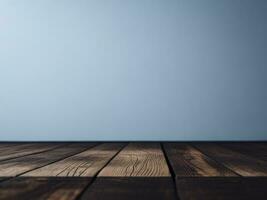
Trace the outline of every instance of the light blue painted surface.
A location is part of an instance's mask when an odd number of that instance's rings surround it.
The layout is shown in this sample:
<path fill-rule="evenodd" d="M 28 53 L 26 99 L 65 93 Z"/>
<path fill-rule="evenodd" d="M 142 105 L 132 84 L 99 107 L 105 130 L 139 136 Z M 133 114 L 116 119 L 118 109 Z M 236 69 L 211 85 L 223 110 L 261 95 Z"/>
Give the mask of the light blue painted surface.
<path fill-rule="evenodd" d="M 0 0 L 0 140 L 226 140 L 267 139 L 267 0 L 183 0 L 22 0 Z"/>

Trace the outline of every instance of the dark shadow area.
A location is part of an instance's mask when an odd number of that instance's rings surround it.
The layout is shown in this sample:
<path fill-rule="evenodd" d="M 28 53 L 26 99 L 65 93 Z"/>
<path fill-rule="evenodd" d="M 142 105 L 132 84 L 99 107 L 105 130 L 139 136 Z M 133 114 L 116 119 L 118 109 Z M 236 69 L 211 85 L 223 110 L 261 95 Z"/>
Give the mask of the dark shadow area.
<path fill-rule="evenodd" d="M 7 180 L 0 183 L 0 200 L 40 200 L 49 199 L 53 200 L 64 199 L 76 199 L 81 193 L 90 183 L 93 179 L 90 177 L 83 177 L 85 178 L 79 177 L 18 177 L 18 178 Z M 1 181 L 1 176 L 0 179 Z"/>
<path fill-rule="evenodd" d="M 176 199 L 176 193 L 173 181 L 172 181 L 171 177 L 98 177 L 92 184 L 84 193 L 81 199 L 84 200 L 88 199 L 105 200 L 116 200 L 120 199 L 124 200 L 137 200 L 135 199 L 144 200 L 152 199 L 159 200 L 172 200 Z"/>
<path fill-rule="evenodd" d="M 94 199 L 92 200 L 103 199 L 115 200 L 121 199 L 134 200 L 139 199 L 143 200 L 152 199 L 160 200 L 165 199 L 176 200 L 176 196 L 175 187 L 171 178 L 172 177 L 129 177 L 125 178 L 121 177 L 101 177 L 97 178 L 92 182 L 93 178 L 87 177 L 23 177 L 18 178 L 5 181 L 0 184 L 0 199 L 5 200 L 16 199 L 20 200 L 39 199 L 37 200 L 50 199 Z"/>
<path fill-rule="evenodd" d="M 259 200 L 265 200 L 267 196 L 267 177 L 249 177 L 245 178 L 237 177 L 204 177 L 198 178 L 200 177 L 192 178 L 176 178 L 177 191 L 179 195 L 180 199 L 191 200 L 195 199 L 200 200 L 240 200 L 238 199 L 247 200 L 252 200 L 250 199 Z"/>
<path fill-rule="evenodd" d="M 267 195 L 267 177 L 251 177 L 247 178 L 235 177 L 227 177 L 229 178 L 218 177 L 210 178 L 212 177 L 201 178 L 197 177 L 193 178 L 176 178 L 176 187 L 179 198 L 177 198 L 176 189 L 171 177 L 99 177 L 95 179 L 91 177 L 23 177 L 11 178 L 0 183 L 0 200 L 27 200 L 32 199 L 43 200 L 47 199 L 52 200 L 65 199 L 72 200 L 76 199 L 89 200 L 145 200 L 149 199 L 164 200 L 173 200 L 177 199 L 186 200 L 246 200 L 250 199 L 261 200 L 265 200 Z"/>

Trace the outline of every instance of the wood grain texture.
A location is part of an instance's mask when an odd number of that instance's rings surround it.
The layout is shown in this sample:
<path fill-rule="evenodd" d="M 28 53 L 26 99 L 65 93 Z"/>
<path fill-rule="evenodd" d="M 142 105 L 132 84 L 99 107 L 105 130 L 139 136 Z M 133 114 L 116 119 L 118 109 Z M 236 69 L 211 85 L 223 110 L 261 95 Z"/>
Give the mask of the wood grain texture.
<path fill-rule="evenodd" d="M 0 149 L 7 147 L 8 147 L 19 145 L 23 143 L 16 142 L 0 142 Z M 26 142 L 24 143 L 23 144 L 26 144 Z"/>
<path fill-rule="evenodd" d="M 46 166 L 29 172 L 24 174 L 23 176 L 37 177 L 40 176 L 62 176 L 60 177 L 73 176 L 91 177 L 95 176 L 98 171 L 120 150 L 126 144 L 120 143 L 106 143 L 97 146 L 81 153 L 77 154 L 62 160 L 51 164 Z"/>
<path fill-rule="evenodd" d="M 174 200 L 176 197 L 175 188 L 163 153 L 159 143 L 132 143 L 127 146 L 103 169 L 89 188 L 83 193 L 82 200 L 90 199 L 99 200 L 111 200 L 122 199 L 133 200 L 138 199 L 142 200 L 151 199 L 157 200 L 162 199 Z"/>
<path fill-rule="evenodd" d="M 100 173 L 99 176 L 106 177 L 119 177 L 117 176 L 124 177 L 169 177 L 171 176 L 164 156 L 159 143 L 131 143 L 123 149 Z"/>
<path fill-rule="evenodd" d="M 251 157 L 255 157 L 259 159 L 267 162 L 267 146 L 266 146 L 261 143 L 252 142 L 238 143 L 232 143 L 228 142 L 226 143 L 220 143 L 220 145 L 226 148 L 236 151 L 245 155 L 247 155 Z"/>
<path fill-rule="evenodd" d="M 234 176 L 238 176 L 227 168 L 211 159 L 207 156 L 195 148 L 190 145 L 182 143 L 165 143 L 164 146 L 165 151 L 176 177 L 215 177 Z"/>
<path fill-rule="evenodd" d="M 46 177 L 41 178 L 33 177 L 19 177 L 6 182 L 0 183 L 0 200 L 75 200 L 78 196 L 90 182 L 93 179 L 89 178 L 65 177 L 56 178 Z"/>
<path fill-rule="evenodd" d="M 57 148 L 64 145 L 65 144 L 55 143 L 26 143 L 22 144 L 15 144 L 5 145 L 7 146 L 1 145 L 0 148 L 0 161 L 11 159 L 27 155 L 38 153 Z"/>
<path fill-rule="evenodd" d="M 199 144 L 195 144 L 195 146 L 210 157 L 226 166 L 238 174 L 239 174 L 245 177 L 256 176 L 267 176 L 267 163 L 259 159 L 248 156 L 221 146 L 217 144 L 205 143 L 197 143 Z"/>
<path fill-rule="evenodd" d="M 26 200 L 30 199 L 43 200 L 74 200 L 78 199 L 85 200 L 89 199 L 98 200 L 133 200 L 138 199 L 143 200 L 150 199 L 159 200 L 163 199 L 172 200 L 177 199 L 177 193 L 180 200 L 223 200 L 250 199 L 265 200 L 267 195 L 266 156 L 266 143 L 195 143 L 170 143 L 162 144 L 175 178 L 175 186 L 159 143 L 132 143 L 123 148 L 120 152 L 116 154 L 122 146 L 112 143 L 97 145 L 90 143 L 75 143 L 35 153 L 23 155 L 17 158 L 12 158 L 0 162 L 0 194 L 0 200 Z M 12 153 L 12 149 L 22 145 L 30 147 L 36 143 L 6 144 L 0 143 L 0 149 L 9 149 Z"/>
<path fill-rule="evenodd" d="M 41 153 L 26 156 L 9 160 L 1 162 L 0 165 L 0 177 L 10 177 L 19 175 L 33 169 L 44 166 L 51 163 L 78 153 L 87 149 L 95 145 L 95 143 L 73 143 L 75 144 L 70 144 L 66 146 Z"/>
<path fill-rule="evenodd" d="M 104 144 L 101 144 L 97 146 L 59 161 L 26 173 L 22 176 L 0 184 L 0 199 L 20 199 L 25 200 L 29 199 L 44 200 L 72 200 L 77 199 L 80 194 L 88 185 L 93 179 L 92 177 L 96 175 L 106 164 L 125 144 L 121 143 L 108 143 Z"/>
<path fill-rule="evenodd" d="M 237 185 L 230 182 L 230 183 L 212 180 L 225 180 L 223 179 L 205 179 L 208 177 L 223 177 L 227 178 L 232 177 L 238 177 L 238 175 L 234 173 L 230 170 L 219 163 L 210 158 L 189 144 L 181 143 L 165 143 L 163 146 L 167 156 L 172 169 L 175 175 L 175 180 L 177 193 L 181 200 L 196 199 L 217 199 L 218 195 L 222 196 L 223 191 L 225 188 L 229 194 L 225 193 L 223 197 L 227 198 L 236 196 L 231 192 L 236 190 Z M 211 193 L 207 186 L 213 183 L 218 186 L 213 188 Z M 203 179 L 207 181 L 198 181 Z M 222 187 L 223 185 L 225 185 L 223 190 Z"/>

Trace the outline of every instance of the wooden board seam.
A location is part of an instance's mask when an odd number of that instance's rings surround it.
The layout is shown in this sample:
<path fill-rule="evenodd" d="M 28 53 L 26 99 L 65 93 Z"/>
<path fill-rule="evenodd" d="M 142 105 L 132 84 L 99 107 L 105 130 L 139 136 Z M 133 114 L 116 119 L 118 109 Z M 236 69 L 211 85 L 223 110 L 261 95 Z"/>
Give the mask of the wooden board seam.
<path fill-rule="evenodd" d="M 55 150 L 55 149 L 64 147 L 68 145 L 69 144 L 61 144 L 61 145 L 54 147 L 53 148 L 41 151 L 27 154 L 19 156 L 8 158 L 1 160 L 0 159 L 0 163 L 4 161 L 6 161 L 10 160 L 24 157 L 37 154 L 42 153 L 49 152 L 47 151 Z"/>
<path fill-rule="evenodd" d="M 42 166 L 40 166 L 30 170 L 28 170 L 24 172 L 11 177 L 8 177 L 2 180 L 0 178 L 0 183 L 12 180 L 18 178 L 16 177 L 20 177 L 22 175 L 34 170 L 44 167 L 53 163 L 55 163 L 61 160 L 63 160 L 74 155 L 81 153 L 90 149 L 98 145 L 100 145 L 96 143 L 96 144 L 86 149 L 79 152 L 76 152 L 75 154 L 67 156 L 68 157 L 61 158 L 57 160 L 53 161 Z M 67 147 L 69 145 L 70 145 L 73 143 L 69 143 L 60 147 L 58 148 Z M 39 153 L 44 153 L 42 152 L 41 152 Z"/>
<path fill-rule="evenodd" d="M 238 173 L 234 171 L 221 162 L 217 160 L 212 157 L 211 157 L 199 148 L 193 144 L 190 145 L 192 146 L 206 156 L 210 159 L 217 163 L 217 164 L 222 166 L 226 168 L 230 171 L 236 175 L 238 176 L 236 177 L 241 177 L 243 176 Z"/>
<path fill-rule="evenodd" d="M 48 165 L 50 165 L 59 161 L 66 159 L 70 157 L 78 154 L 88 150 L 101 144 L 97 144 L 96 142 L 96 144 L 88 148 L 86 148 L 86 149 L 75 153 L 75 154 L 67 156 L 68 157 L 61 158 L 57 160 L 53 161 L 50 163 L 44 164 L 46 165 L 40 166 L 38 167 L 24 172 L 14 177 L 17 177 L 27 173 L 34 170 L 44 167 Z M 71 145 L 69 144 L 65 146 Z"/>
<path fill-rule="evenodd" d="M 160 146 L 163 152 L 167 165 L 171 174 L 171 178 L 173 182 L 173 185 L 176 196 L 177 199 L 181 199 L 178 193 L 178 191 L 176 185 L 175 173 L 172 167 L 169 159 L 165 150 L 162 142 L 160 142 Z"/>
<path fill-rule="evenodd" d="M 112 160 L 129 144 L 127 143 L 125 144 L 120 148 L 122 149 L 117 150 L 119 151 L 115 153 L 103 167 L 99 169 L 99 171 L 93 176 L 91 180 L 80 193 L 81 194 L 77 195 L 76 200 L 78 200 L 82 197 L 86 190 L 88 190 L 93 183 L 94 183 L 97 178 L 98 174 L 108 165 L 111 161 Z"/>

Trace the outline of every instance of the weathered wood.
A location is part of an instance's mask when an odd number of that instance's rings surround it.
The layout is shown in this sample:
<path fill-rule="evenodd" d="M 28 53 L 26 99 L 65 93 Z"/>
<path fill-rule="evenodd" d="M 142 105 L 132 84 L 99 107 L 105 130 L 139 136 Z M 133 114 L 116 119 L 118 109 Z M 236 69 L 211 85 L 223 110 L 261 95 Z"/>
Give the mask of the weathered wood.
<path fill-rule="evenodd" d="M 12 142 L 0 142 L 0 149 L 7 147 L 12 147 L 13 145 L 13 147 L 17 145 L 26 144 L 26 143 Z"/>
<path fill-rule="evenodd" d="M 24 200 L 31 199 L 42 200 L 40 199 L 59 200 L 75 200 L 79 195 L 88 185 L 92 180 L 92 179 L 125 144 L 121 143 L 105 143 L 97 146 L 59 161 L 26 173 L 22 176 L 0 184 L 0 199 L 20 199 Z"/>
<path fill-rule="evenodd" d="M 223 147 L 217 144 L 205 143 L 197 143 L 199 144 L 195 144 L 195 146 L 210 157 L 216 160 L 229 168 L 239 174 L 246 177 L 255 176 L 267 176 L 267 162 L 265 162 L 259 159 L 253 158 L 229 149 Z"/>
<path fill-rule="evenodd" d="M 226 143 L 220 143 L 220 145 L 226 148 L 231 149 L 238 152 L 249 156 L 258 158 L 259 159 L 267 162 L 267 146 L 266 146 L 261 143 L 249 142 L 241 143 L 233 142 L 235 143 L 228 142 Z"/>
<path fill-rule="evenodd" d="M 87 190 L 83 193 L 82 200 L 92 199 L 103 200 L 123 199 L 132 200 L 138 199 L 142 200 L 151 199 L 158 200 L 165 199 L 172 200 L 176 199 L 175 188 L 163 153 L 159 144 L 157 143 L 131 143 L 118 154 L 100 173 L 97 178 Z"/>
<path fill-rule="evenodd" d="M 106 143 L 97 146 L 81 153 L 77 154 L 62 160 L 45 166 L 29 172 L 24 174 L 23 176 L 37 177 L 44 176 L 49 176 L 47 177 L 56 176 L 61 176 L 65 177 L 70 176 L 80 176 L 85 177 L 83 176 L 91 177 L 95 176 L 98 171 L 122 148 L 125 144 L 121 143 Z"/>
<path fill-rule="evenodd" d="M 26 143 L 21 144 L 12 144 L 4 146 L 5 145 L 1 145 L 0 150 L 0 161 L 16 158 L 27 155 L 38 153 L 57 148 L 64 145 L 65 144 L 55 143 Z"/>
<path fill-rule="evenodd" d="M 33 153 L 29 149 L 36 150 L 32 147 L 37 143 L 7 143 L 0 143 L 0 155 L 19 153 L 18 146 L 23 146 L 22 151 L 31 153 L 26 155 L 17 154 L 18 158 L 11 158 L 0 162 L 0 181 L 5 180 L 0 183 L 0 200 L 18 199 L 23 200 L 33 199 L 42 200 L 46 199 L 53 200 L 73 200 L 80 199 L 84 200 L 91 199 L 102 200 L 125 199 L 129 200 L 162 199 L 175 200 L 176 196 L 175 186 L 170 174 L 164 155 L 158 143 L 131 143 L 116 155 L 118 151 L 115 143 L 104 144 L 93 147 L 92 143 L 77 143 Z M 167 143 L 163 146 L 170 165 L 175 175 L 176 189 L 180 200 L 213 200 L 256 199 L 262 200 L 267 198 L 267 163 L 265 159 L 267 146 L 265 143 Z M 93 177 L 103 168 L 98 177 Z M 2 153 L 1 149 L 6 149 L 6 153 Z M 42 143 L 44 149 L 46 144 Z M 9 176 L 13 178 L 7 180 Z"/>
<path fill-rule="evenodd" d="M 152 176 L 159 177 L 171 177 L 168 167 L 163 153 L 161 149 L 160 144 L 156 143 L 131 143 L 120 152 L 100 173 L 99 176 L 105 177 L 110 176 L 115 177 L 113 176 L 130 177 L 154 177 Z"/>
<path fill-rule="evenodd" d="M 175 180 L 177 193 L 181 200 L 194 199 L 217 199 L 217 195 L 219 194 L 224 197 L 234 196 L 231 191 L 238 187 L 237 185 L 230 183 L 223 182 L 217 181 L 212 181 L 219 179 L 215 179 L 209 180 L 205 177 L 238 177 L 238 175 L 233 172 L 219 163 L 210 158 L 195 148 L 188 144 L 182 143 L 165 143 L 163 146 L 172 169 L 175 175 Z M 218 186 L 213 188 L 211 192 L 207 187 L 210 183 L 211 180 L 214 184 Z M 222 195 L 222 187 L 223 183 L 229 192 L 230 190 L 230 194 L 226 193 Z M 198 181 L 203 179 L 208 181 L 202 181 Z M 223 178 L 218 180 L 224 180 Z"/>
<path fill-rule="evenodd" d="M 78 177 L 42 177 L 44 178 L 36 177 L 19 177 L 14 179 L 0 183 L 0 199 L 3 200 L 32 200 L 30 199 L 37 200 L 73 200 L 77 199 L 77 197 L 84 189 L 90 182 L 93 179 L 89 177 L 84 178 Z"/>
<path fill-rule="evenodd" d="M 165 151 L 172 168 L 177 178 L 186 177 L 215 177 L 234 176 L 238 175 L 236 174 L 224 166 L 213 160 L 195 148 L 190 145 L 183 143 L 165 143 L 164 146 Z"/>
<path fill-rule="evenodd" d="M 77 143 L 73 144 L 70 144 L 66 146 L 41 153 L 26 156 L 9 160 L 1 162 L 0 165 L 0 177 L 10 177 L 19 175 L 33 169 L 44 166 L 51 163 L 78 153 L 87 149 L 95 145 L 95 143 Z"/>

